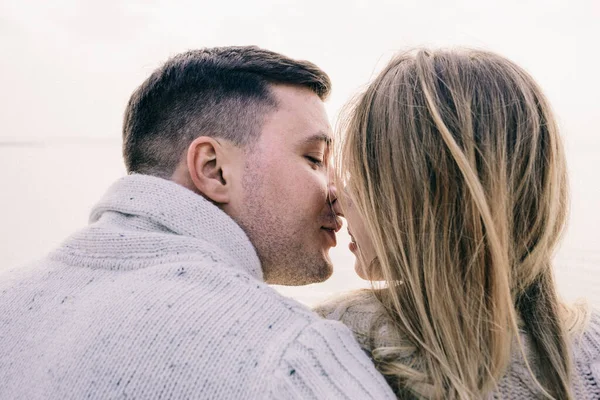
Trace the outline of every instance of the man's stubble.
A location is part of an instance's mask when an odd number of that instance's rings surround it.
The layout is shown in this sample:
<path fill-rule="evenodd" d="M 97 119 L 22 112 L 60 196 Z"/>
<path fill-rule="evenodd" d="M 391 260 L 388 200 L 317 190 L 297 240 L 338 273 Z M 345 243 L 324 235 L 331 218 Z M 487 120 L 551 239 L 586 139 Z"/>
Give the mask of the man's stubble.
<path fill-rule="evenodd" d="M 256 250 L 262 266 L 264 276 L 266 283 L 291 286 L 297 286 L 326 281 L 332 274 L 332 264 L 327 255 L 319 248 L 309 248 L 299 238 L 304 238 L 311 233 L 302 231 L 315 227 L 318 221 L 310 221 L 314 216 L 307 215 L 303 216 L 297 215 L 292 218 L 287 219 L 289 213 L 299 212 L 289 205 L 283 204 L 276 193 L 268 193 L 265 172 L 256 161 L 251 159 L 246 163 L 242 185 L 244 191 L 243 210 L 237 218 L 240 225 L 245 231 Z"/>

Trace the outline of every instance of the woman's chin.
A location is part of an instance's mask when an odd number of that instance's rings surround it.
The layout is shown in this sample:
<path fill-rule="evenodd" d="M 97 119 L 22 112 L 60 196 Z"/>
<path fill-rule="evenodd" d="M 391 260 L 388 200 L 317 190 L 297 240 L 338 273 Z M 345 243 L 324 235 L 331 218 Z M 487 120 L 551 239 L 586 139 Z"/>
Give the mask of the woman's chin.
<path fill-rule="evenodd" d="M 356 273 L 361 279 L 369 281 L 370 279 L 363 266 L 361 262 L 357 259 L 355 263 L 355 271 Z"/>
<path fill-rule="evenodd" d="M 355 262 L 355 273 L 362 279 L 368 281 L 384 281 L 383 275 L 381 270 L 375 264 L 374 266 L 372 261 L 369 269 L 365 268 L 363 263 L 357 258 Z"/>

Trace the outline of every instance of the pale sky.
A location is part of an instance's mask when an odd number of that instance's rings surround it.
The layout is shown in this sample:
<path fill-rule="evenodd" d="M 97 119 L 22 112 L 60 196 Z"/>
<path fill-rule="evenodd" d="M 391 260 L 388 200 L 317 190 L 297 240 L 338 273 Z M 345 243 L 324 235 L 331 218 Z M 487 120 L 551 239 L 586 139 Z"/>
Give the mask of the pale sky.
<path fill-rule="evenodd" d="M 120 129 L 123 110 L 131 92 L 167 57 L 188 49 L 208 46 L 253 44 L 316 63 L 331 75 L 334 91 L 327 105 L 333 123 L 342 104 L 372 77 L 395 51 L 416 46 L 463 46 L 483 48 L 503 54 L 527 69 L 540 83 L 553 104 L 563 130 L 571 175 L 573 208 L 569 230 L 560 253 L 557 272 L 567 297 L 585 294 L 600 285 L 600 240 L 595 228 L 600 226 L 600 137 L 599 133 L 600 85 L 598 42 L 600 38 L 600 0 L 416 1 L 208 1 L 42 1 L 0 0 L 0 169 L 5 185 L 0 201 L 2 228 L 0 232 L 0 271 L 42 256 L 71 232 L 85 225 L 89 209 L 112 181 L 124 173 L 120 152 Z M 312 298 L 360 284 L 352 272 L 352 256 L 347 249 L 347 237 L 342 233 L 340 243 L 333 253 L 337 274 L 325 285 L 288 291 L 301 300 L 310 303 Z M 592 299 L 600 305 L 600 294 Z"/>

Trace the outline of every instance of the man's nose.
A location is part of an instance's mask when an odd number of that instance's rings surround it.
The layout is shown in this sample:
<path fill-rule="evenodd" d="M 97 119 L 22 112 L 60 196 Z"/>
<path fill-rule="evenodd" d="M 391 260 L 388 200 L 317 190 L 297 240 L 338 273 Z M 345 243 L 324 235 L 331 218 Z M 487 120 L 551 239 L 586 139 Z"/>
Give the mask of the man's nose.
<path fill-rule="evenodd" d="M 343 214 L 339 199 L 338 198 L 337 193 L 337 189 L 332 179 L 329 184 L 328 191 L 328 201 L 331 206 L 332 209 L 336 216 L 340 216 L 343 217 Z"/>

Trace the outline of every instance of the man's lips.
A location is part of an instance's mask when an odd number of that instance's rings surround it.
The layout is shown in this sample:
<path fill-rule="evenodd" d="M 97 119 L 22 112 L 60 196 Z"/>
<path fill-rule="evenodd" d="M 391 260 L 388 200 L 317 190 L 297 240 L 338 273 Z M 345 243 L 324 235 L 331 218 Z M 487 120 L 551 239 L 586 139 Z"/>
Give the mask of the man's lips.
<path fill-rule="evenodd" d="M 330 229 L 325 227 L 322 227 L 321 229 L 329 239 L 328 240 L 330 243 L 331 247 L 335 247 L 337 245 L 336 234 L 334 229 Z"/>
<path fill-rule="evenodd" d="M 329 238 L 330 244 L 331 242 L 331 247 L 335 247 L 337 244 L 336 233 L 340 230 L 342 226 L 342 222 L 341 218 L 337 217 L 329 223 L 321 227 L 321 228 L 326 234 Z"/>
<path fill-rule="evenodd" d="M 335 234 L 336 233 L 342 228 L 342 222 L 341 218 L 337 217 L 334 220 L 329 223 L 322 226 L 322 229 L 332 230 Z"/>

